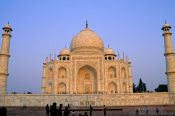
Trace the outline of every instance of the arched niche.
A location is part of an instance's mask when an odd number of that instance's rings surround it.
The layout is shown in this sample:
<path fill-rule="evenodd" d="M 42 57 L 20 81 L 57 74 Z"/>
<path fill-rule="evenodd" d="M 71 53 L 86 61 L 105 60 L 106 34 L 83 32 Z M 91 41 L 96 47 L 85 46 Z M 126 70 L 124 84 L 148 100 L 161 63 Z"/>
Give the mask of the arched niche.
<path fill-rule="evenodd" d="M 66 77 L 67 72 L 65 67 L 60 67 L 58 70 L 58 75 L 57 73 L 58 77 L 57 75 L 58 79 L 65 79 Z"/>
<path fill-rule="evenodd" d="M 114 82 L 110 82 L 108 85 L 108 93 L 111 94 L 117 93 L 117 84 Z"/>
<path fill-rule="evenodd" d="M 126 69 L 123 67 L 122 67 L 121 72 L 121 76 L 124 80 L 125 79 L 127 78 L 126 73 Z"/>
<path fill-rule="evenodd" d="M 58 84 L 57 89 L 58 94 L 66 94 L 66 84 L 62 82 Z"/>
<path fill-rule="evenodd" d="M 116 78 L 116 68 L 115 68 L 112 66 L 108 68 L 108 78 Z"/>
<path fill-rule="evenodd" d="M 54 75 L 53 68 L 49 67 L 51 68 L 48 68 L 48 80 L 52 79 Z"/>
<path fill-rule="evenodd" d="M 87 93 L 85 94 L 96 93 L 97 91 L 97 73 L 95 69 L 95 68 L 92 67 L 88 65 L 84 65 L 86 66 L 81 67 L 78 71 L 76 79 L 77 84 L 77 88 L 75 89 L 77 89 L 77 93 Z"/>
<path fill-rule="evenodd" d="M 53 89 L 52 83 L 49 82 L 47 86 L 47 93 L 50 94 L 52 93 L 52 89 Z"/>
<path fill-rule="evenodd" d="M 125 93 L 127 92 L 127 87 L 126 82 L 123 82 L 122 86 L 124 94 Z"/>

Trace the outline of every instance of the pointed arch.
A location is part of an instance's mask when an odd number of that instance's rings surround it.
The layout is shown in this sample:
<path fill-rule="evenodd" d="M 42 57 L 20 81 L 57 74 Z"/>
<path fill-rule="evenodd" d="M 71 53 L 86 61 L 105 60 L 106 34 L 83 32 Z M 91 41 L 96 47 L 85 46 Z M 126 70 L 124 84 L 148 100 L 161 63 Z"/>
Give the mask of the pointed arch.
<path fill-rule="evenodd" d="M 62 82 L 58 84 L 57 89 L 58 94 L 65 94 L 66 92 L 66 84 Z"/>
<path fill-rule="evenodd" d="M 76 88 L 77 86 L 76 90 L 77 88 L 77 93 L 89 93 L 87 94 L 92 93 L 96 93 L 97 91 L 97 73 L 95 69 L 94 67 L 93 69 L 93 67 L 89 65 L 86 65 L 82 67 L 78 70 L 76 80 L 77 84 Z"/>
<path fill-rule="evenodd" d="M 127 87 L 126 82 L 123 82 L 122 86 L 124 94 L 125 93 L 127 92 Z"/>
<path fill-rule="evenodd" d="M 108 93 L 110 94 L 117 93 L 117 84 L 116 83 L 112 81 L 112 83 L 111 81 L 108 85 Z"/>
<path fill-rule="evenodd" d="M 54 74 L 53 68 L 49 67 L 48 70 L 48 78 L 49 80 L 53 78 Z"/>
<path fill-rule="evenodd" d="M 58 70 L 58 74 L 57 75 L 59 76 L 56 76 L 60 79 L 64 79 L 67 78 L 66 73 L 67 75 L 67 71 L 65 67 L 60 67 Z"/>
<path fill-rule="evenodd" d="M 124 80 L 125 79 L 127 78 L 126 73 L 126 68 L 124 67 L 122 67 L 121 72 L 121 76 Z"/>
<path fill-rule="evenodd" d="M 108 68 L 108 78 L 115 78 L 116 76 L 116 68 L 112 66 Z"/>
<path fill-rule="evenodd" d="M 50 94 L 52 93 L 52 87 L 53 89 L 52 83 L 49 82 L 47 86 L 47 93 Z"/>

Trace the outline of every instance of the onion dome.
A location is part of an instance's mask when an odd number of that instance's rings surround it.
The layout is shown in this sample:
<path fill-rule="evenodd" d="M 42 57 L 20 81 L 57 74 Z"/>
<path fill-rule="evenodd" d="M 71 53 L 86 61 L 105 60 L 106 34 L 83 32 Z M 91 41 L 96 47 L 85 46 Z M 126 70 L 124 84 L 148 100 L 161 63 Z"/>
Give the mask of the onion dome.
<path fill-rule="evenodd" d="M 87 27 L 88 28 L 86 28 L 77 34 L 72 40 L 70 46 L 71 51 L 78 50 L 80 50 L 80 48 L 88 48 L 88 50 L 98 49 L 102 51 L 103 51 L 104 47 L 104 45 L 102 39 L 93 31 Z"/>
<path fill-rule="evenodd" d="M 64 55 L 69 55 L 70 54 L 70 50 L 66 48 L 65 48 L 61 50 L 59 54 L 59 56 Z"/>
<path fill-rule="evenodd" d="M 104 54 L 107 55 L 115 55 L 116 57 L 116 55 L 115 51 L 111 48 L 107 48 L 104 50 Z"/>
<path fill-rule="evenodd" d="M 12 31 L 12 27 L 8 24 L 5 24 L 3 28 L 2 27 L 3 31 L 5 29 L 10 29 L 8 30 Z"/>
<path fill-rule="evenodd" d="M 169 24 L 165 21 L 165 23 L 162 28 L 163 31 L 169 31 L 171 29 L 171 25 Z"/>
<path fill-rule="evenodd" d="M 162 28 L 169 27 L 167 28 L 171 28 L 171 25 L 167 23 L 165 23 Z"/>

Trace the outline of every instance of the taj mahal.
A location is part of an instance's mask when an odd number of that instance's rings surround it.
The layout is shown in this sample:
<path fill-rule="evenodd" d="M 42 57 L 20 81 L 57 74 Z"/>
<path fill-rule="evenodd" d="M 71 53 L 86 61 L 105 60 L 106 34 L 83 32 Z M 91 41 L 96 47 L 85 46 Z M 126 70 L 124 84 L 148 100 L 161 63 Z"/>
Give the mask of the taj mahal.
<path fill-rule="evenodd" d="M 166 71 L 167 78 L 168 92 L 139 93 L 133 93 L 132 68 L 131 62 L 129 58 L 116 53 L 111 47 L 105 47 L 102 38 L 95 32 L 89 28 L 87 22 L 85 28 L 75 35 L 72 40 L 69 48 L 65 47 L 53 58 L 46 58 L 43 64 L 42 82 L 41 89 L 43 94 L 7 94 L 7 79 L 9 74 L 8 69 L 10 54 L 10 43 L 12 27 L 8 23 L 3 27 L 2 38 L 2 43 L 0 53 L 0 106 L 45 106 L 46 104 L 50 104 L 54 102 L 61 103 L 65 105 L 69 103 L 73 106 L 84 106 L 89 105 L 100 106 L 104 105 L 111 106 L 122 106 L 145 105 L 175 105 L 175 60 L 173 46 L 171 29 L 171 25 L 167 23 L 164 24 L 162 28 L 165 46 Z"/>
<path fill-rule="evenodd" d="M 70 45 L 70 49 L 66 48 L 62 49 L 58 55 L 58 59 L 52 59 L 49 62 L 47 58 L 43 66 L 43 73 L 42 94 L 61 94 L 66 93 L 71 94 L 75 93 L 82 94 L 88 94 L 103 93 L 107 94 L 128 93 L 132 93 L 133 89 L 132 84 L 132 80 L 131 63 L 126 57 L 126 61 L 124 58 L 120 59 L 119 53 L 117 57 L 115 51 L 111 48 L 105 48 L 102 40 L 95 32 L 88 28 L 88 24 L 86 24 L 86 28 L 79 32 L 72 40 Z"/>

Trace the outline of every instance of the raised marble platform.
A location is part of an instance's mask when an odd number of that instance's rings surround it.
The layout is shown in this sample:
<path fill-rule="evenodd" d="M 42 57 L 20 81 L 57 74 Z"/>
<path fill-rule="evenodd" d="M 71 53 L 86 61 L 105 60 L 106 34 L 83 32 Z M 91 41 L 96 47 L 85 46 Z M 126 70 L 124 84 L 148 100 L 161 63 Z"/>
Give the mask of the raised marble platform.
<path fill-rule="evenodd" d="M 127 94 L 129 93 L 119 94 L 63 94 L 55 95 L 43 94 L 45 95 L 39 94 L 0 94 L 0 106 L 44 106 L 47 104 L 51 104 L 54 102 L 58 103 L 56 104 L 61 104 L 65 105 L 69 104 L 72 106 L 90 106 L 88 105 L 101 106 L 105 105 L 108 106 L 128 106 L 147 105 L 175 105 L 175 93 L 172 93 L 163 92 L 159 93 L 133 93 Z"/>

